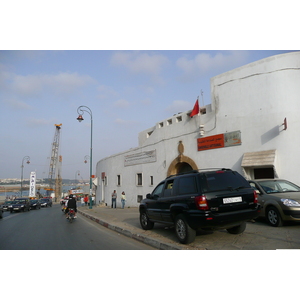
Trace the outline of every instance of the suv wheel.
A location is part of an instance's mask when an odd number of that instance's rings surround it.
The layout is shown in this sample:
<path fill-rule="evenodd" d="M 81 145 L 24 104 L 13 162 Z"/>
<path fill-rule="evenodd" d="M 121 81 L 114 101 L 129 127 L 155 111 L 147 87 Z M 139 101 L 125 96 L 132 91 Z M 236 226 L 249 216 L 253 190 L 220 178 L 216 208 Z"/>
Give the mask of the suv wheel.
<path fill-rule="evenodd" d="M 232 234 L 239 234 L 244 232 L 246 228 L 246 222 L 242 223 L 241 225 L 230 228 L 227 229 L 228 232 Z"/>
<path fill-rule="evenodd" d="M 280 215 L 278 211 L 275 207 L 271 206 L 273 207 L 269 207 L 266 211 L 266 216 L 268 223 L 272 226 L 277 227 L 282 226 L 282 220 Z"/>
<path fill-rule="evenodd" d="M 144 211 L 140 213 L 140 221 L 141 227 L 145 230 L 149 230 L 153 228 L 154 226 L 154 222 L 150 221 L 145 211 Z"/>
<path fill-rule="evenodd" d="M 196 236 L 196 230 L 192 229 L 188 224 L 185 219 L 185 217 L 181 214 L 180 214 L 176 217 L 175 222 L 175 230 L 178 240 L 183 244 L 188 244 L 194 241 Z"/>

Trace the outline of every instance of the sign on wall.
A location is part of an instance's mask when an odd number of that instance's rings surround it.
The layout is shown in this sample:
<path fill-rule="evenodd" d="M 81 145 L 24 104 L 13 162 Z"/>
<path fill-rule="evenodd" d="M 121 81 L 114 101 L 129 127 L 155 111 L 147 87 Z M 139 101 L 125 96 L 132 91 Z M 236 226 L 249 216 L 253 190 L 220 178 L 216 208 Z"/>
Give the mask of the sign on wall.
<path fill-rule="evenodd" d="M 126 155 L 124 158 L 124 166 L 128 166 L 147 163 L 156 162 L 156 150 L 151 150 L 153 151 L 147 151 L 130 155 Z"/>
<path fill-rule="evenodd" d="M 241 145 L 241 132 L 239 131 L 235 131 L 233 132 L 232 132 L 221 134 L 200 138 L 197 139 L 198 151 L 202 151 L 220 148 L 228 147 L 232 146 Z"/>
<path fill-rule="evenodd" d="M 31 172 L 30 175 L 30 182 L 29 197 L 35 197 L 36 195 L 36 174 L 35 172 Z"/>

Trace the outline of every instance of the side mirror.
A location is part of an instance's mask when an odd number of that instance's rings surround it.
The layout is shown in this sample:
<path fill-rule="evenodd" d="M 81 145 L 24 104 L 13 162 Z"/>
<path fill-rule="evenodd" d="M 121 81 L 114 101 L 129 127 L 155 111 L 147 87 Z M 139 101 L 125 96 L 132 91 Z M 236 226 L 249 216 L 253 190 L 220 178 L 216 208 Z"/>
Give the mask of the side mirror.
<path fill-rule="evenodd" d="M 147 199 L 152 199 L 151 193 L 150 195 L 149 192 L 146 196 Z"/>

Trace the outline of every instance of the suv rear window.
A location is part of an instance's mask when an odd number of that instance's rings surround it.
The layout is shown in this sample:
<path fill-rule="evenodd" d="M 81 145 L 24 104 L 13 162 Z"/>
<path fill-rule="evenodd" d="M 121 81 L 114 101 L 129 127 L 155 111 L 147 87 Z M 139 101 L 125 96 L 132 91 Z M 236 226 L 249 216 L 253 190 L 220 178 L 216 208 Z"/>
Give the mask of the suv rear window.
<path fill-rule="evenodd" d="M 217 171 L 219 172 L 208 173 L 201 175 L 201 185 L 203 189 L 203 192 L 209 192 L 223 190 L 230 190 L 245 187 L 250 187 L 249 183 L 239 174 L 235 172 Z"/>

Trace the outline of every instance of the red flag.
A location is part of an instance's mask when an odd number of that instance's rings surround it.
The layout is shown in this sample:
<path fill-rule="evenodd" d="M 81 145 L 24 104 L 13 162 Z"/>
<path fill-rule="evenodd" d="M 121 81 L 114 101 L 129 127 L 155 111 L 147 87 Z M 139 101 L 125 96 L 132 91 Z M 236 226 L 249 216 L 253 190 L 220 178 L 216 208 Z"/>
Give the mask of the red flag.
<path fill-rule="evenodd" d="M 190 117 L 192 117 L 198 114 L 199 114 L 200 109 L 199 108 L 199 104 L 198 99 L 197 99 L 193 109 L 190 115 Z"/>

